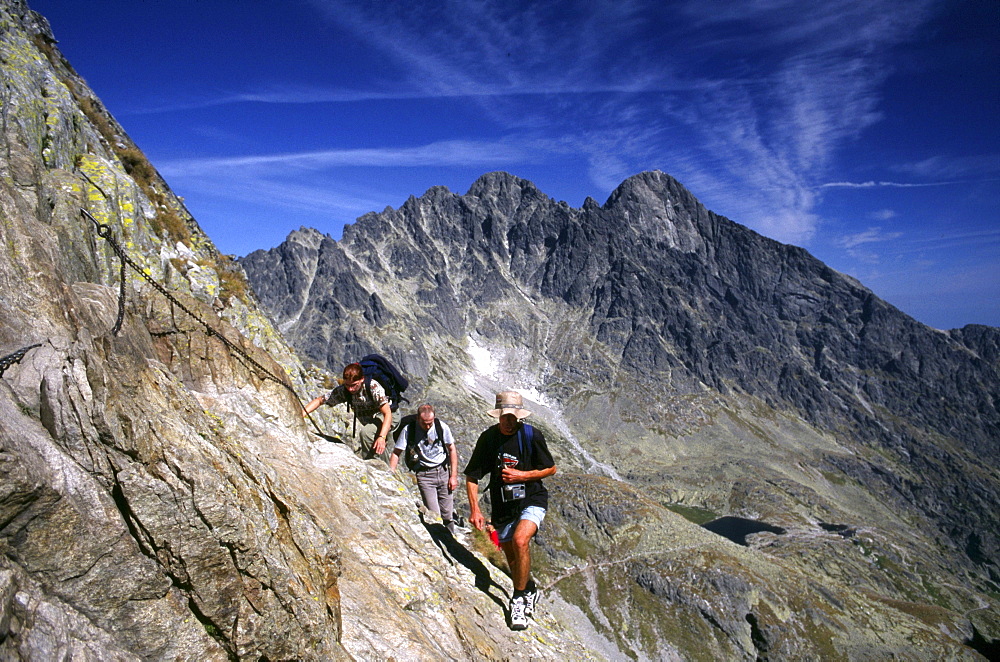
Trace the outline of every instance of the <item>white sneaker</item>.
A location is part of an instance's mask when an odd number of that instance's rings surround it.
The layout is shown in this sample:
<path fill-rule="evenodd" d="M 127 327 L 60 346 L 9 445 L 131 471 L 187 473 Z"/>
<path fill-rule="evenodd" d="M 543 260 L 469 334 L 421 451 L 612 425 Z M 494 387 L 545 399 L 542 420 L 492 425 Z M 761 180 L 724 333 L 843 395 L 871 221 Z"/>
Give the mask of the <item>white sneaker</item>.
<path fill-rule="evenodd" d="M 510 602 L 510 626 L 512 630 L 525 630 L 528 626 L 528 621 L 525 612 L 526 601 L 523 596 L 514 598 Z"/>
<path fill-rule="evenodd" d="M 535 608 L 539 601 L 540 597 L 540 594 L 536 586 L 536 589 L 524 594 L 525 604 L 524 612 L 526 617 L 533 618 Z"/>

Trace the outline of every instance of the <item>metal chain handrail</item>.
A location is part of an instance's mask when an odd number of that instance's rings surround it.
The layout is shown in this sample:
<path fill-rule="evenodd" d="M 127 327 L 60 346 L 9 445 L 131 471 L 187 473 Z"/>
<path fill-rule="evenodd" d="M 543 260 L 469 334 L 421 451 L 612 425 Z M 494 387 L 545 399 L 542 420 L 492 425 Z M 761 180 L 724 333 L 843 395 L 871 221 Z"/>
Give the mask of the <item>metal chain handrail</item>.
<path fill-rule="evenodd" d="M 21 360 L 30 350 L 41 346 L 41 343 L 37 343 L 23 348 L 11 354 L 0 359 L 0 376 L 2 376 L 6 370 L 13 365 L 19 363 Z"/>
<path fill-rule="evenodd" d="M 275 375 L 229 339 L 181 302 L 162 285 L 145 272 L 142 267 L 130 258 L 113 236 L 109 225 L 98 221 L 87 210 L 80 208 L 81 213 L 95 225 L 98 236 L 107 241 L 118 257 L 120 265 L 120 280 L 118 314 L 112 333 L 117 336 L 123 323 L 125 303 L 125 265 L 129 266 L 147 282 L 171 302 L 203 326 L 208 334 L 217 338 L 231 351 L 259 371 L 258 376 L 263 379 L 268 379 L 282 386 L 290 392 L 304 411 L 303 403 L 292 386 Z M 325 436 L 311 416 L 307 415 L 319 434 Z"/>

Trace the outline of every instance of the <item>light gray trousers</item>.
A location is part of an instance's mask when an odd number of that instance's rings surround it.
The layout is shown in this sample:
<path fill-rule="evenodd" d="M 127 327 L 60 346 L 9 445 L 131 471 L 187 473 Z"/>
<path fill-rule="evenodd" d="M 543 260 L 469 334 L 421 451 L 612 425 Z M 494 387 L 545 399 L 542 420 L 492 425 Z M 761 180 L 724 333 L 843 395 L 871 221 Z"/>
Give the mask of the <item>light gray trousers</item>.
<path fill-rule="evenodd" d="M 447 461 L 435 469 L 420 471 L 416 473 L 417 484 L 424 504 L 429 510 L 440 514 L 444 524 L 449 531 L 453 533 L 455 525 L 453 521 L 454 507 L 454 493 L 448 490 L 449 469 Z"/>

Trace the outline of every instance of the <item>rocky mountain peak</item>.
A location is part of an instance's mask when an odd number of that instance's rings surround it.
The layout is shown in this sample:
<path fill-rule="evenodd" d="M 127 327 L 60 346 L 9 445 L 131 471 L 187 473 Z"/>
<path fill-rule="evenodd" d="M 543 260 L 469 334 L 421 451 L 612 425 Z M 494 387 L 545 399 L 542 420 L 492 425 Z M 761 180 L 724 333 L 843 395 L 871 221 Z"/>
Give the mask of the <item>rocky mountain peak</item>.
<path fill-rule="evenodd" d="M 663 248 L 691 253 L 705 251 L 707 212 L 691 193 L 672 177 L 660 171 L 649 171 L 630 177 L 612 192 L 604 206 L 606 211 L 634 233 Z"/>
<path fill-rule="evenodd" d="M 317 249 L 322 242 L 329 237 L 312 228 L 302 226 L 297 230 L 290 233 L 286 239 L 287 243 L 301 244 L 314 250 Z"/>
<path fill-rule="evenodd" d="M 482 199 L 507 200 L 514 204 L 521 199 L 535 197 L 541 194 L 532 182 L 502 171 L 495 171 L 480 176 L 470 187 L 466 195 Z M 513 208 L 511 205 L 507 205 L 508 209 Z"/>

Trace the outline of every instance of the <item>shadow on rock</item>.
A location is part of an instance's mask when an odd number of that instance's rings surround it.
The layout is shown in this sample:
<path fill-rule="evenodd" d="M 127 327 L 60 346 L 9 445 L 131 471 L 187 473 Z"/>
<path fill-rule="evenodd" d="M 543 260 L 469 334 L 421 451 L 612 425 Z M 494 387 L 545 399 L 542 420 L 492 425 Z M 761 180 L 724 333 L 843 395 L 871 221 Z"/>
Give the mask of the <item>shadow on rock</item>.
<path fill-rule="evenodd" d="M 431 538 L 441 551 L 446 560 L 453 564 L 458 563 L 472 572 L 475 578 L 475 586 L 500 606 L 506 612 L 509 595 L 504 588 L 494 581 L 489 570 L 483 562 L 463 545 L 456 540 L 442 523 L 427 523 L 421 511 L 420 520 L 428 532 Z M 500 596 L 494 595 L 491 591 L 494 587 L 498 589 Z"/>
<path fill-rule="evenodd" d="M 333 443 L 345 444 L 346 443 L 342 438 L 335 436 L 325 434 L 321 432 L 313 431 L 312 430 L 312 434 L 321 438 L 328 442 Z"/>

